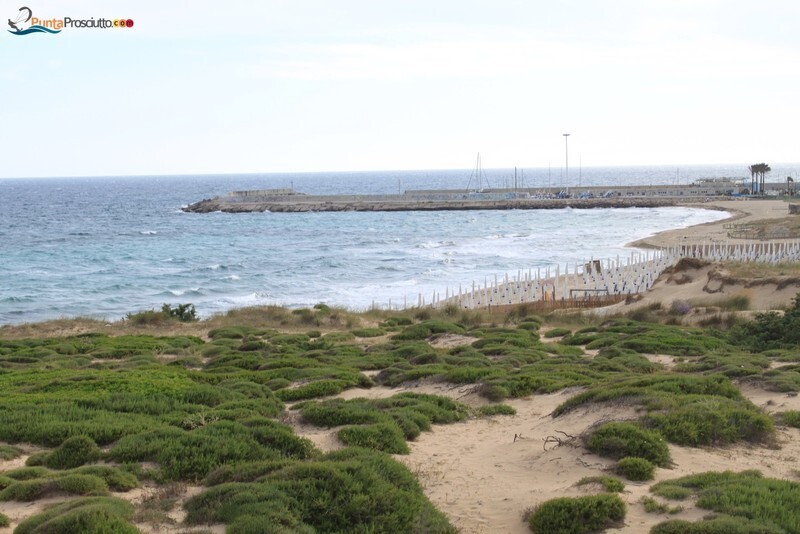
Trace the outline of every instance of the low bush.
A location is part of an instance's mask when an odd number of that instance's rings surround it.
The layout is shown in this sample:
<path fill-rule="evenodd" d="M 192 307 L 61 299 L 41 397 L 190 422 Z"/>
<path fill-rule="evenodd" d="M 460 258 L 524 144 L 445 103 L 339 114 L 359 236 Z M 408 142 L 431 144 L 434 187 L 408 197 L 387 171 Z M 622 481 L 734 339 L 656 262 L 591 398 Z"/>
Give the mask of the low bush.
<path fill-rule="evenodd" d="M 103 480 L 110 490 L 118 492 L 126 492 L 139 486 L 137 478 L 134 474 L 127 472 L 115 467 L 104 465 L 95 465 L 91 466 L 86 466 L 73 469 L 64 474 L 92 475 Z"/>
<path fill-rule="evenodd" d="M 108 497 L 90 497 L 76 499 L 57 504 L 38 514 L 23 520 L 14 531 L 15 534 L 82 534 L 86 533 L 103 534 L 136 534 L 140 531 L 128 521 L 133 517 L 134 509 L 133 505 L 121 499 Z"/>
<path fill-rule="evenodd" d="M 211 472 L 203 481 L 203 485 L 209 487 L 231 482 L 253 482 L 271 473 L 279 470 L 291 464 L 292 460 L 286 459 L 281 460 L 274 460 L 255 462 L 249 462 L 241 464 L 223 466 Z"/>
<path fill-rule="evenodd" d="M 661 523 L 655 526 L 650 530 L 650 534 L 786 534 L 787 531 L 775 526 L 754 521 L 741 517 L 718 516 L 713 518 L 693 523 L 685 520 L 672 520 Z"/>
<path fill-rule="evenodd" d="M 536 534 L 552 534 L 556 533 L 573 534 L 587 534 L 604 530 L 623 520 L 626 512 L 625 503 L 616 495 L 606 494 L 572 498 L 567 497 L 550 500 L 537 507 L 529 516 L 528 521 L 531 530 Z"/>
<path fill-rule="evenodd" d="M 379 337 L 386 333 L 380 328 L 362 328 L 360 329 L 352 330 L 351 333 L 356 337 L 362 338 L 366 338 Z"/>
<path fill-rule="evenodd" d="M 573 332 L 567 328 L 554 328 L 544 332 L 543 337 L 548 338 L 561 337 L 570 335 Z"/>
<path fill-rule="evenodd" d="M 606 492 L 613 493 L 618 493 L 624 491 L 625 486 L 623 482 L 617 478 L 609 476 L 594 476 L 592 477 L 584 477 L 576 483 L 576 486 L 581 486 L 591 484 L 600 484 Z"/>
<path fill-rule="evenodd" d="M 16 448 L 12 446 L 6 445 L 0 445 L 0 460 L 11 460 L 16 458 L 20 456 L 21 452 Z"/>
<path fill-rule="evenodd" d="M 98 476 L 87 474 L 77 474 L 66 475 L 55 480 L 58 489 L 68 493 L 84 496 L 91 495 L 105 495 L 108 491 L 108 486 L 104 480 Z"/>
<path fill-rule="evenodd" d="M 488 405 L 485 405 L 478 408 L 478 413 L 484 416 L 503 415 L 516 415 L 516 410 L 511 406 L 504 404 L 492 404 Z"/>
<path fill-rule="evenodd" d="M 429 319 L 417 324 L 409 326 L 399 333 L 392 337 L 395 340 L 401 341 L 410 340 L 422 340 L 427 338 L 434 334 L 447 333 L 463 334 L 465 330 L 462 326 L 453 323 L 437 320 L 431 320 Z"/>
<path fill-rule="evenodd" d="M 294 388 L 289 388 L 281 389 L 275 392 L 276 396 L 281 400 L 285 402 L 289 402 L 333 395 L 339 393 L 345 389 L 354 386 L 355 384 L 342 380 L 319 380 Z"/>
<path fill-rule="evenodd" d="M 796 512 L 800 507 L 800 484 L 790 481 L 764 478 L 758 471 L 745 471 L 738 473 L 727 471 L 702 473 L 661 482 L 651 487 L 652 493 L 667 498 L 677 488 L 682 488 L 697 496 L 696 506 L 721 514 L 736 516 L 737 520 L 744 522 L 747 529 L 741 530 L 727 530 L 705 521 L 693 524 L 690 529 L 681 532 L 744 532 L 748 533 L 763 532 L 800 532 L 800 523 Z M 663 533 L 676 532 L 678 530 L 658 530 Z M 743 521 L 745 517 L 751 522 Z M 728 525 L 728 521 L 720 524 Z M 678 528 L 672 526 L 663 528 Z"/>
<path fill-rule="evenodd" d="M 41 479 L 33 479 L 31 480 L 25 480 L 17 482 L 8 486 L 0 492 L 0 501 L 15 501 L 28 502 L 36 500 L 49 491 L 53 491 L 57 488 L 49 481 Z"/>
<path fill-rule="evenodd" d="M 652 498 L 645 496 L 640 500 L 646 512 L 648 513 L 667 514 L 665 513 L 673 514 L 678 513 L 684 509 L 681 506 L 671 507 Z"/>
<path fill-rule="evenodd" d="M 425 497 L 417 481 L 408 469 L 385 454 L 363 449 L 346 448 L 326 455 L 314 461 L 295 462 L 266 474 L 256 482 L 240 483 L 225 483 L 215 486 L 188 500 L 184 506 L 188 513 L 186 521 L 190 525 L 223 522 L 230 526 L 238 524 L 241 532 L 250 532 L 249 527 L 259 528 L 267 523 L 245 517 L 266 517 L 276 526 L 267 532 L 431 532 L 446 534 L 455 534 L 455 530 Z"/>
<path fill-rule="evenodd" d="M 652 480 L 655 470 L 655 466 L 650 461 L 643 458 L 633 457 L 624 457 L 619 460 L 616 467 L 617 473 L 632 481 L 643 481 Z"/>
<path fill-rule="evenodd" d="M 70 469 L 99 460 L 102 454 L 96 443 L 90 438 L 86 436 L 74 436 L 67 439 L 56 449 L 44 459 L 44 465 L 52 469 Z"/>
<path fill-rule="evenodd" d="M 615 459 L 620 459 L 626 457 L 634 457 L 646 460 L 660 467 L 665 467 L 669 465 L 670 459 L 669 450 L 665 441 L 659 433 L 646 429 L 635 423 L 621 422 L 611 422 L 598 427 L 589 437 L 586 443 L 587 448 L 598 455 Z"/>
<path fill-rule="evenodd" d="M 405 440 L 405 436 L 397 424 L 387 422 L 361 426 L 351 426 L 341 429 L 337 434 L 339 440 L 346 445 L 350 446 L 367 448 L 392 454 L 408 454 L 409 450 Z"/>
<path fill-rule="evenodd" d="M 789 410 L 791 411 L 785 411 L 780 414 L 780 419 L 783 424 L 796 428 L 800 428 L 800 411 Z"/>
<path fill-rule="evenodd" d="M 770 418 L 751 404 L 739 402 L 724 398 L 701 398 L 687 398 L 684 403 L 665 412 L 648 414 L 644 419 L 645 424 L 660 431 L 667 440 L 676 444 L 692 446 L 733 443 L 742 440 L 753 442 L 764 442 L 774 433 L 774 424 Z"/>
<path fill-rule="evenodd" d="M 4 528 L 10 526 L 10 519 L 4 514 L 0 513 L 0 528 Z"/>

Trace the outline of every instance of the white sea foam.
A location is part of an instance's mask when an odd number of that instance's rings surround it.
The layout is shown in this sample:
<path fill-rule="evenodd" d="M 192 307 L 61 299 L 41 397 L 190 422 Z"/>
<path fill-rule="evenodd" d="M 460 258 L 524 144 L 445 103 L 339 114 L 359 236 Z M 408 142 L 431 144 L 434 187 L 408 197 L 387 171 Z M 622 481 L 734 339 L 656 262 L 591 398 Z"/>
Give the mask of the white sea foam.
<path fill-rule="evenodd" d="M 176 206 L 232 190 L 283 187 L 288 183 L 272 177 L 236 177 L 232 178 L 190 177 L 170 179 L 170 187 L 146 178 L 115 179 L 102 188 L 84 182 L 64 180 L 61 192 L 44 182 L 27 180 L 18 190 L 6 186 L 0 220 L 5 245 L 0 273 L 0 292 L 5 300 L 0 307 L 0 324 L 31 321 L 75 315 L 100 315 L 113 320 L 133 311 L 157 308 L 166 301 L 193 302 L 202 316 L 239 306 L 276 303 L 308 306 L 319 302 L 361 308 L 376 304 L 416 303 L 420 292 L 428 302 L 433 291 L 442 294 L 508 273 L 590 259 L 624 257 L 631 252 L 623 244 L 665 229 L 720 219 L 724 213 L 688 208 L 446 212 L 334 213 L 260 214 L 187 214 L 176 211 Z M 343 193 L 348 181 L 324 175 L 304 178 L 298 190 L 311 193 Z M 454 177 L 450 184 L 422 178 L 402 180 L 409 189 L 458 186 L 462 176 L 442 171 L 442 176 Z M 379 193 L 383 182 L 356 177 L 360 193 Z M 55 196 L 67 209 L 52 213 L 49 194 Z M 18 221 L 37 221 L 35 231 Z M 614 169 L 615 176 L 625 174 L 625 169 Z M 89 195 L 93 203 L 78 202 Z M 397 183 L 393 175 L 386 183 Z"/>

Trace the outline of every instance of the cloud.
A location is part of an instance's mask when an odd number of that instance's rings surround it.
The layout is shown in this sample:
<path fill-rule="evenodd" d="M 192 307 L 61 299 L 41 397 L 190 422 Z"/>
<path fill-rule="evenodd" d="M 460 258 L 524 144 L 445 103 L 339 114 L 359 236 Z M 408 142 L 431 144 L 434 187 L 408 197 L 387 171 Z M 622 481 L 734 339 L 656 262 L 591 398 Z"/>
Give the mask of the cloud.
<path fill-rule="evenodd" d="M 626 78 L 648 73 L 659 77 L 669 75 L 706 79 L 719 76 L 756 77 L 779 72 L 798 60 L 792 51 L 776 47 L 709 36 L 690 40 L 650 41 L 640 42 L 638 46 L 529 39 L 525 40 L 432 40 L 409 43 L 359 43 L 316 45 L 279 45 L 262 48 L 250 54 L 248 59 L 237 63 L 234 70 L 239 77 L 313 81 L 367 80 L 396 82 L 418 80 L 462 80 L 509 77 L 547 80 L 560 73 L 596 73 L 605 71 L 609 75 L 624 74 Z"/>

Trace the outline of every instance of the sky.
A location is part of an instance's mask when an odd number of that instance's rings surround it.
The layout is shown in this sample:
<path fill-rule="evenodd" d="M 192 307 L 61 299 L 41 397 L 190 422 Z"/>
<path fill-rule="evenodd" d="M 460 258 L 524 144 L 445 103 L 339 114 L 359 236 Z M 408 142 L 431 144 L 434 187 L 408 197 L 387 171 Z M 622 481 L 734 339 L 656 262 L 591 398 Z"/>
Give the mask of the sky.
<path fill-rule="evenodd" d="M 169 0 L 24 0 L 37 18 L 133 18 L 133 28 L 97 29 L 64 28 L 59 34 L 11 35 L 4 21 L 17 16 L 22 0 L 0 0 L 0 97 L 0 177 L 85 176 L 343 171 L 471 168 L 479 151 L 485 168 L 562 166 L 566 158 L 565 133 L 569 133 L 569 164 L 585 166 L 777 162 L 799 162 L 800 3 L 792 1 L 652 0 L 329 0 Z"/>

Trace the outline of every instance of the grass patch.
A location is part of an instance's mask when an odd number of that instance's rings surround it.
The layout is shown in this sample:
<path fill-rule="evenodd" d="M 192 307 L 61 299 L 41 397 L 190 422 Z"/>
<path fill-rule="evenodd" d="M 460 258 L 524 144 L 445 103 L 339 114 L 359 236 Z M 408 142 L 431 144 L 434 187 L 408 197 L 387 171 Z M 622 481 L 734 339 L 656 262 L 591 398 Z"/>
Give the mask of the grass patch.
<path fill-rule="evenodd" d="M 576 486 L 581 486 L 591 484 L 598 484 L 602 486 L 606 492 L 613 493 L 619 493 L 624 491 L 625 485 L 623 481 L 615 477 L 607 476 L 593 476 L 591 477 L 585 477 L 579 480 L 576 484 Z"/>
<path fill-rule="evenodd" d="M 14 531 L 15 534 L 62 533 L 77 533 L 81 532 L 127 534 L 135 534 L 140 531 L 128 521 L 133 517 L 134 509 L 131 504 L 121 499 L 108 497 L 93 497 L 72 500 L 52 506 L 43 512 L 33 516 L 21 522 Z"/>
<path fill-rule="evenodd" d="M 516 410 L 512 407 L 508 405 L 504 404 L 488 404 L 490 405 L 485 405 L 478 408 L 478 413 L 483 416 L 504 415 L 516 415 Z"/>
<path fill-rule="evenodd" d="M 0 445 L 0 459 L 5 461 L 10 460 L 17 458 L 21 455 L 21 452 L 15 447 L 7 445 Z"/>
<path fill-rule="evenodd" d="M 410 452 L 405 440 L 402 430 L 396 424 L 384 423 L 377 423 L 372 425 L 352 426 L 346 427 L 340 430 L 337 434 L 340 441 L 346 445 L 350 446 L 367 448 L 392 454 L 407 454 Z"/>
<path fill-rule="evenodd" d="M 81 466 L 87 463 L 95 462 L 101 458 L 101 451 L 95 442 L 87 436 L 74 436 L 67 439 L 56 449 L 50 454 L 43 459 L 43 464 L 52 469 L 69 469 Z"/>
<path fill-rule="evenodd" d="M 543 337 L 548 338 L 563 337 L 571 334 L 573 332 L 569 328 L 557 327 L 544 332 Z"/>
<path fill-rule="evenodd" d="M 779 414 L 780 421 L 785 425 L 790 426 L 796 428 L 800 428 L 800 411 L 789 410 Z"/>
<path fill-rule="evenodd" d="M 800 506 L 800 484 L 788 481 L 764 478 L 758 471 L 746 471 L 738 473 L 727 471 L 702 473 L 662 482 L 650 488 L 654 494 L 667 498 L 672 488 L 678 487 L 687 490 L 698 499 L 695 506 L 721 514 L 736 517 L 736 521 L 744 522 L 747 530 L 730 530 L 725 532 L 781 532 L 796 533 L 800 532 L 800 521 L 796 512 Z M 704 521 L 692 526 L 682 532 L 722 532 L 720 525 L 706 525 Z M 661 528 L 660 532 L 677 532 L 675 524 Z M 723 517 L 720 524 L 728 525 L 732 522 Z M 743 517 L 750 521 L 742 521 Z"/>
<path fill-rule="evenodd" d="M 648 430 L 635 423 L 619 422 L 611 422 L 598 427 L 589 437 L 586 441 L 587 448 L 598 455 L 619 460 L 628 457 L 634 457 L 662 467 L 667 467 L 670 462 L 669 450 L 665 441 L 659 433 Z"/>
<path fill-rule="evenodd" d="M 640 501 L 643 505 L 644 508 L 647 513 L 664 514 L 675 514 L 683 511 L 683 507 L 679 506 L 672 507 L 653 498 L 645 495 Z"/>
<path fill-rule="evenodd" d="M 266 474 L 256 482 L 226 483 L 215 486 L 185 502 L 188 524 L 227 523 L 231 530 L 246 531 L 245 527 L 261 528 L 269 522 L 275 531 L 302 532 L 352 532 L 355 526 L 362 532 L 430 532 L 453 533 L 457 532 L 425 497 L 413 475 L 403 466 L 384 454 L 369 450 L 349 448 L 325 455 L 314 461 L 306 462 L 295 462 Z"/>
<path fill-rule="evenodd" d="M 327 401 L 304 403 L 299 407 L 304 421 L 315 426 L 330 427 L 345 425 L 369 425 L 368 429 L 360 430 L 356 427 L 350 427 L 339 432 L 339 437 L 344 443 L 396 453 L 407 453 L 405 439 L 413 440 L 423 431 L 429 430 L 432 424 L 447 424 L 465 419 L 470 411 L 465 405 L 444 397 L 422 394 L 402 393 L 385 399 L 353 399 L 348 401 L 337 399 Z M 386 432 L 385 440 L 376 435 L 376 427 Z"/>
<path fill-rule="evenodd" d="M 608 494 L 600 494 L 591 496 L 572 498 L 567 497 L 550 500 L 537 507 L 528 517 L 528 522 L 531 530 L 536 534 L 568 533 L 575 534 L 585 534 L 602 531 L 620 522 L 624 519 L 626 511 L 625 503 L 616 495 Z"/>
<path fill-rule="evenodd" d="M 624 457 L 619 460 L 616 467 L 617 473 L 632 481 L 645 481 L 653 479 L 655 471 L 655 465 L 647 459 L 635 457 Z"/>

